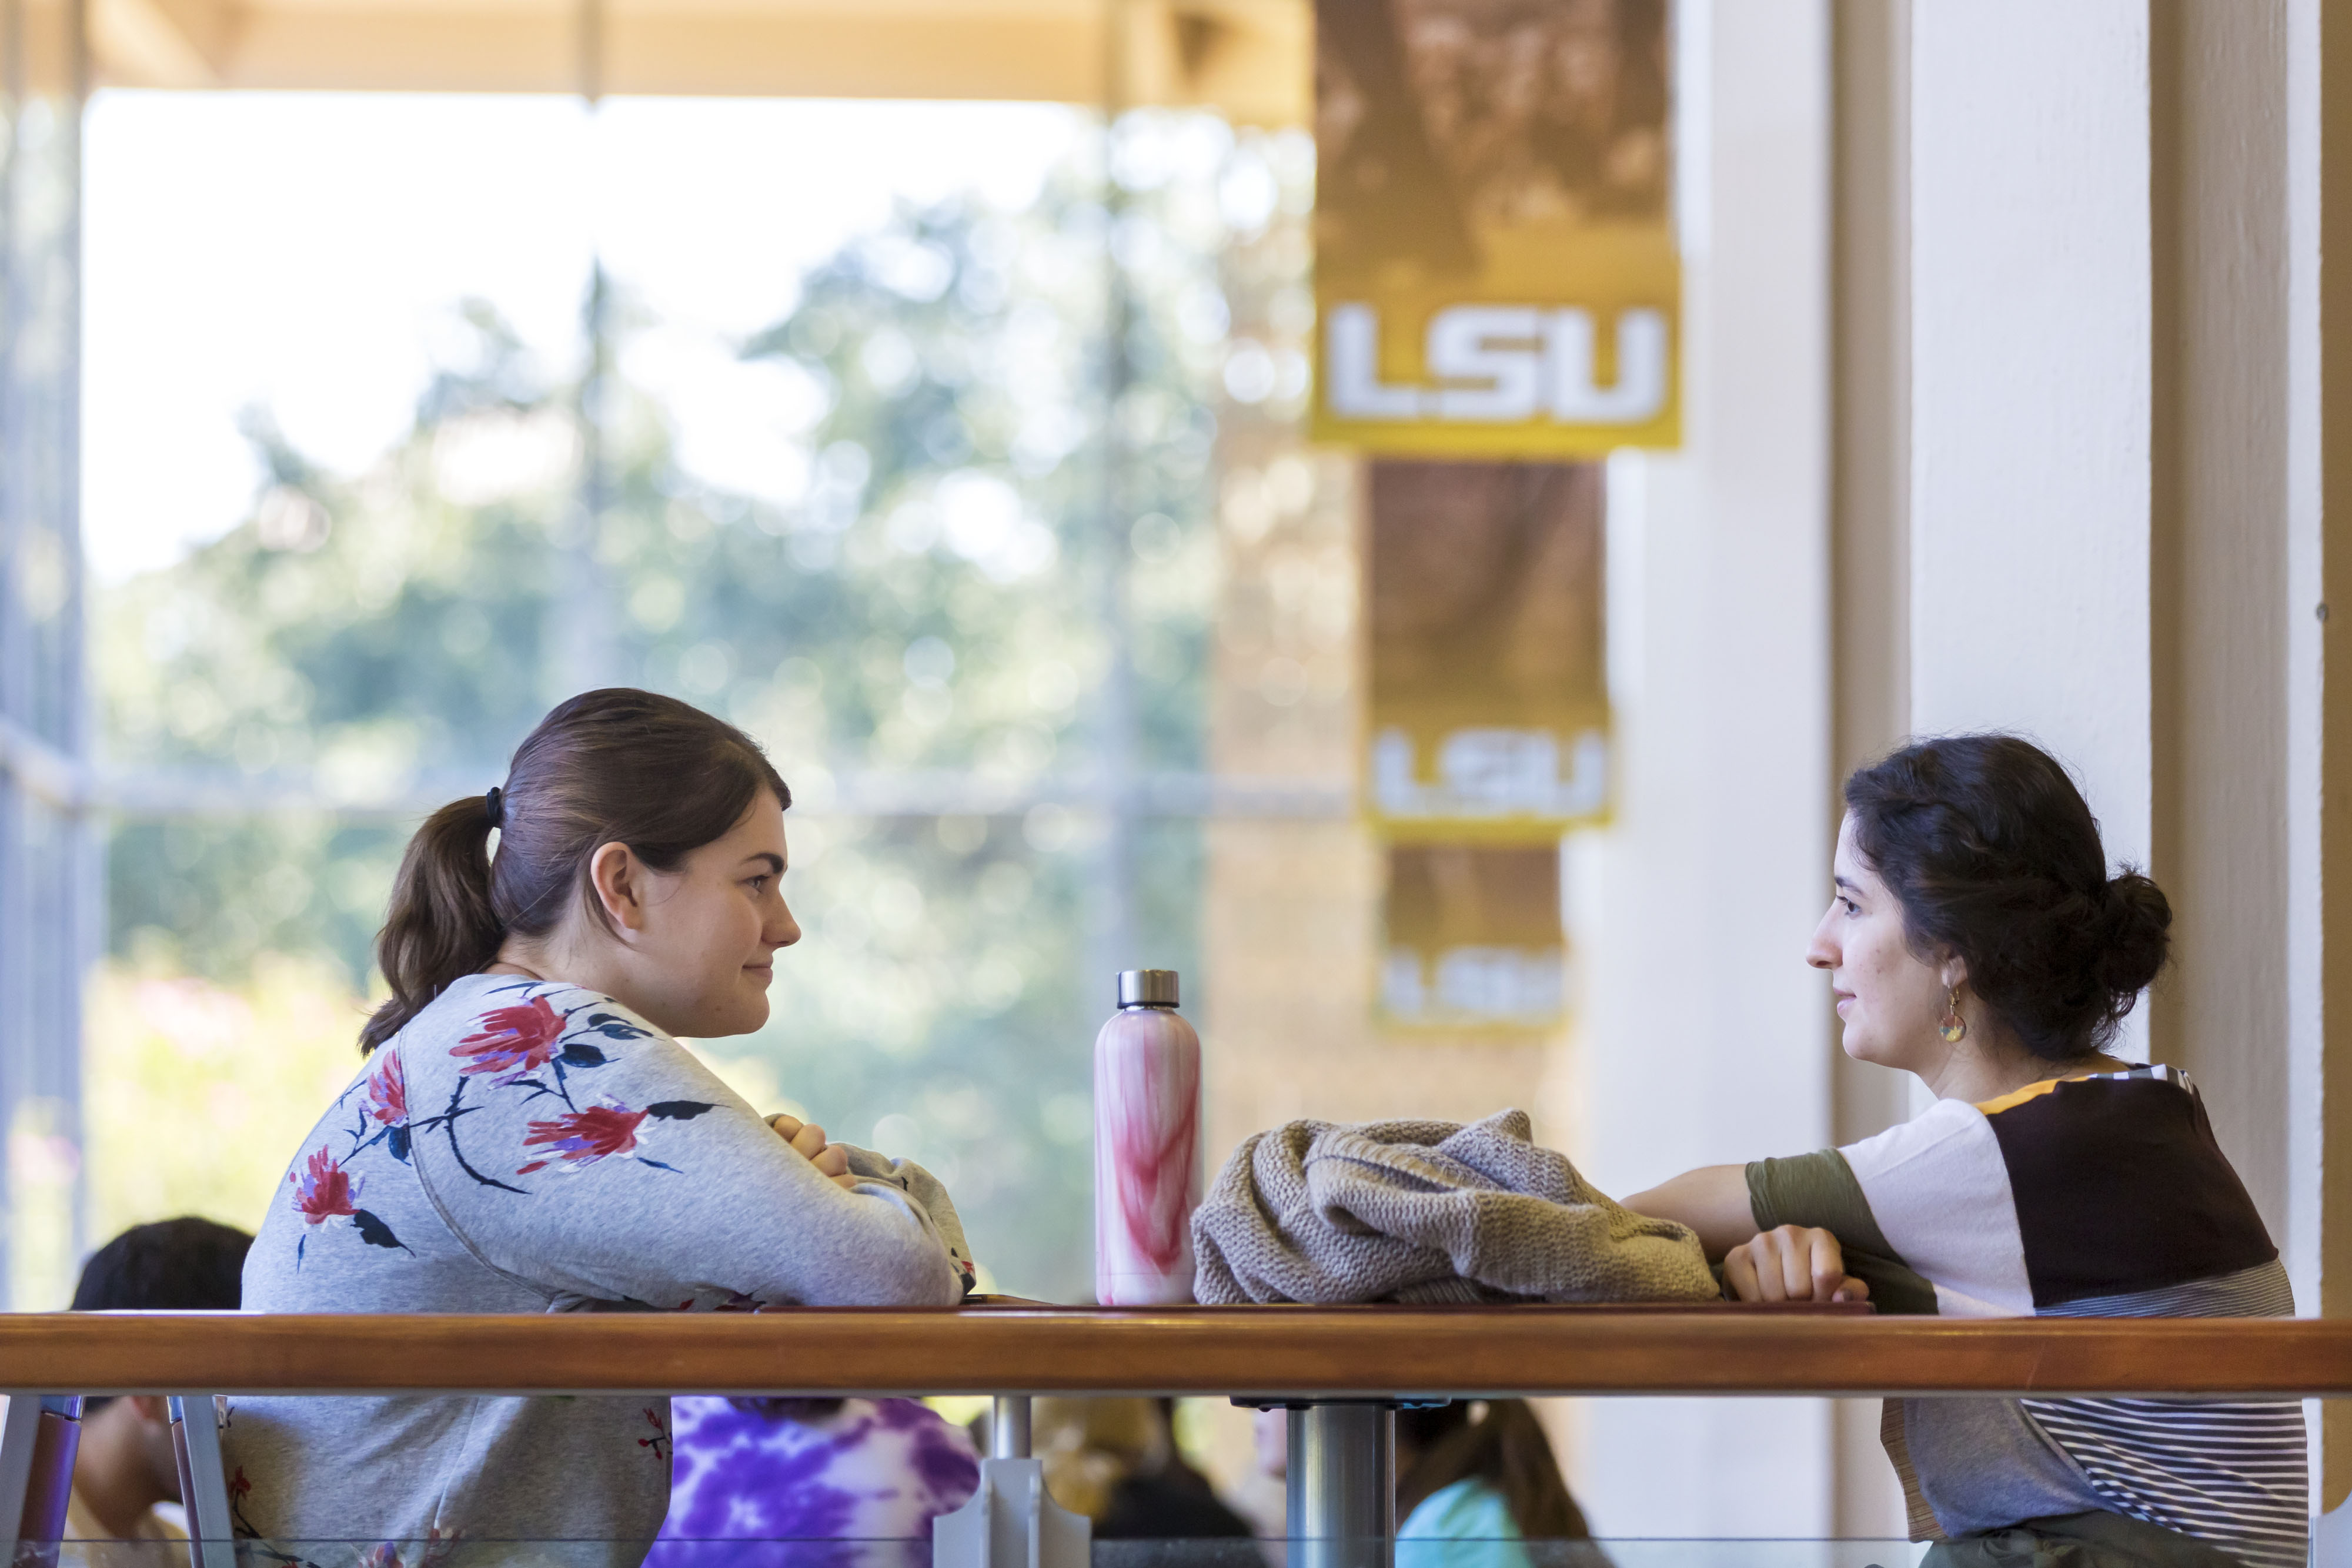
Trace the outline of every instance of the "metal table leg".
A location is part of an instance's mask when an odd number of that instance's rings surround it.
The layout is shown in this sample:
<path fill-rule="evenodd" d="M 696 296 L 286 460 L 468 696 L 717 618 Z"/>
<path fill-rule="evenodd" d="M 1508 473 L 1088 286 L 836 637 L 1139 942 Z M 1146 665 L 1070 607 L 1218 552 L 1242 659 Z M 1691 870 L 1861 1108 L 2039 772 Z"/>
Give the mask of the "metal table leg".
<path fill-rule="evenodd" d="M 0 1430 L 0 1540 L 18 1542 L 17 1548 L 0 1547 L 0 1551 L 21 1556 L 25 1543 L 46 1547 L 51 1558 L 64 1530 L 79 1441 L 83 1401 L 80 1396 L 37 1396 L 19 1393 L 9 1396 L 5 1427 Z"/>
<path fill-rule="evenodd" d="M 981 1461 L 978 1490 L 967 1505 L 933 1521 L 932 1568 L 1089 1568 L 1091 1521 L 1060 1508 L 1046 1492 L 1043 1463 L 1032 1457 L 1032 1405 L 1027 1396 L 997 1396 L 992 1406 L 989 1437 L 990 1454 Z"/>
<path fill-rule="evenodd" d="M 18 1392 L 7 1395 L 5 1422 L 0 1422 L 0 1528 L 11 1531 L 7 1541 L 14 1542 L 36 1467 L 36 1453 L 43 1403 L 40 1396 Z M 0 1545 L 13 1559 L 14 1544 Z"/>
<path fill-rule="evenodd" d="M 1304 1404 L 1287 1409 L 1288 1451 L 1286 1490 L 1290 1568 L 1392 1568 L 1395 1553 L 1395 1417 L 1392 1405 L 1368 1402 Z"/>
<path fill-rule="evenodd" d="M 990 1458 L 1027 1458 L 1032 1457 L 1032 1402 L 1028 1396 L 997 1396 L 993 1400 L 990 1424 Z"/>
<path fill-rule="evenodd" d="M 208 1393 L 171 1396 L 168 1403 L 195 1568 L 236 1568 L 236 1542 L 220 1437 L 220 1406 Z"/>

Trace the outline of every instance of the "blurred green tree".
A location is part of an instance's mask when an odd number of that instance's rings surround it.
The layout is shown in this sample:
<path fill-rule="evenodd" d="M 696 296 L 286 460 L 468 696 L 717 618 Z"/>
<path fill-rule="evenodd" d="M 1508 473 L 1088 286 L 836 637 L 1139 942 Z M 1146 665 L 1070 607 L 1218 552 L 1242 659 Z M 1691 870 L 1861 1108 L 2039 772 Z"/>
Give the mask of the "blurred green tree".
<path fill-rule="evenodd" d="M 508 753 L 568 680 L 585 622 L 604 667 L 720 712 L 763 739 L 793 788 L 792 897 L 809 936 L 779 969 L 774 1019 L 759 1036 L 701 1046 L 739 1088 L 822 1119 L 835 1135 L 929 1163 L 959 1195 L 981 1259 L 1001 1288 L 1070 1301 L 1089 1290 L 1089 1043 L 1109 982 L 1088 969 L 1105 826 L 1086 789 L 1124 744 L 1133 768 L 1195 770 L 1204 764 L 1204 641 L 1215 584 L 1211 401 L 1223 339 L 1214 184 L 1232 138 L 1160 119 L 1130 134 L 1192 137 L 1192 176 L 1146 179 L 1106 204 L 1099 179 L 1066 169 L 1022 213 L 961 198 L 899 214 L 807 274 L 792 312 L 739 347 L 787 411 L 763 486 L 730 488 L 690 469 L 671 410 L 630 374 L 633 350 L 667 329 L 620 294 L 608 306 L 617 382 L 601 397 L 600 485 L 582 486 L 576 384 L 548 371 L 486 308 L 463 311 L 472 350 L 436 375 L 404 441 L 356 479 L 320 472 L 257 417 L 249 432 L 271 475 L 250 521 L 179 564 L 105 593 L 99 651 L 110 765 L 131 782 L 110 849 L 111 950 L 124 971 L 265 988 L 289 959 L 331 962 L 361 991 L 391 873 L 418 807 L 496 783 Z M 1150 962 L 1196 967 L 1197 824 L 1159 819 L 1132 840 L 1139 944 Z M 1107 726 L 1093 695 L 1123 665 L 1134 671 L 1132 721 Z"/>

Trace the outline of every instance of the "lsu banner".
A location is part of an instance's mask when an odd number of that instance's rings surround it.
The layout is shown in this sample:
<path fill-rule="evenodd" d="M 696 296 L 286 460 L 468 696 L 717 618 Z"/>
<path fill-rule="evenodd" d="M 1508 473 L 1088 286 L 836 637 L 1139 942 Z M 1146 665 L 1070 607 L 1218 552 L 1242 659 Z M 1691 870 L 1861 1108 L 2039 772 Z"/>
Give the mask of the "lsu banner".
<path fill-rule="evenodd" d="M 1608 802 L 1609 759 L 1603 563 L 1603 469 L 1599 464 L 1464 463 L 1385 459 L 1369 464 L 1366 812 L 1385 841 L 1552 844 L 1566 827 L 1601 816 Z"/>
<path fill-rule="evenodd" d="M 1542 1031 L 1558 1024 L 1565 1011 L 1566 946 L 1560 913 L 1559 856 L 1555 847 L 1403 844 L 1388 849 L 1377 1009 L 1384 1024 L 1409 1029 L 1514 1032 Z"/>
<path fill-rule="evenodd" d="M 1680 275 L 1672 210 L 1667 0 L 1318 0 L 1317 388 L 1313 435 L 1371 451 L 1463 456 L 1591 456 L 1623 446 L 1668 447 L 1680 442 Z"/>

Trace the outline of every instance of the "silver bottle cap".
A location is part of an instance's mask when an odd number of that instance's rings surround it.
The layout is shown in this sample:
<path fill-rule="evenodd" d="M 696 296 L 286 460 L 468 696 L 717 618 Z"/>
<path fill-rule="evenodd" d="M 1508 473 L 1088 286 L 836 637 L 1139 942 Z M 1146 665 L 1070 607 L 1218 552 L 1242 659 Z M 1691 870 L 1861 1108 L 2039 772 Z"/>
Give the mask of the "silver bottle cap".
<path fill-rule="evenodd" d="M 1117 977 L 1117 1002 L 1121 1009 L 1135 1007 L 1176 1008 L 1179 1000 L 1179 976 L 1177 971 L 1165 969 L 1122 970 Z"/>

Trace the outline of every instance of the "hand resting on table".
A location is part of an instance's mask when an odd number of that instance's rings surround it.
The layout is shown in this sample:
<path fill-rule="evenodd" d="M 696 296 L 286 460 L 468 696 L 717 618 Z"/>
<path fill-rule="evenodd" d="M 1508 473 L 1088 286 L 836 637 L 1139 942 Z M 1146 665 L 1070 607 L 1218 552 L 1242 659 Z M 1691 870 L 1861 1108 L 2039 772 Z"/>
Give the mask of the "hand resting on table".
<path fill-rule="evenodd" d="M 1725 1282 L 1738 1301 L 1861 1301 L 1869 1299 L 1866 1281 L 1844 1274 L 1841 1246 L 1832 1233 L 1823 1228 L 1785 1225 L 1759 1234 L 1727 1250 L 1723 1260 Z"/>
<path fill-rule="evenodd" d="M 1693 1228 L 1710 1260 L 1721 1260 L 1727 1287 L 1738 1301 L 1861 1301 L 1869 1298 L 1866 1282 L 1844 1274 L 1841 1245 L 1830 1230 L 1788 1225 L 1759 1234 L 1743 1165 L 1723 1165 L 1693 1170 L 1622 1201 L 1636 1213 L 1676 1221 Z"/>

